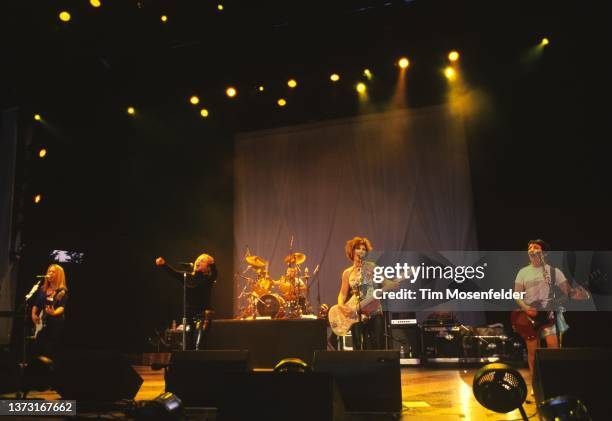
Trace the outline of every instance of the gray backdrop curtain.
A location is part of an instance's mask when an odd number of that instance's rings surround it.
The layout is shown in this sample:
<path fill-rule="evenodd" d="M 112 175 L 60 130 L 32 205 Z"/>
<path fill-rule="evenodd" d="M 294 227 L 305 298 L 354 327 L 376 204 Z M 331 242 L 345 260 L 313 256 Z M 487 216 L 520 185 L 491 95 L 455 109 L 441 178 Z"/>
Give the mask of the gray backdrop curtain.
<path fill-rule="evenodd" d="M 367 236 L 372 242 L 375 249 L 388 251 L 411 250 L 425 251 L 476 249 L 476 242 L 469 166 L 463 125 L 460 117 L 453 115 L 445 105 L 424 109 L 395 111 L 240 135 L 236 141 L 235 232 L 235 271 L 243 271 L 245 248 L 269 261 L 271 276 L 276 279 L 284 273 L 283 257 L 288 254 L 290 239 L 294 237 L 293 250 L 307 253 L 306 265 L 311 271 L 320 264 L 319 276 L 321 303 L 336 304 L 341 272 L 351 264 L 344 255 L 344 243 L 355 236 Z M 237 298 L 245 282 L 237 277 L 234 289 Z M 318 309 L 316 287 L 311 293 L 314 311 Z M 236 298 L 234 311 L 239 310 Z"/>
<path fill-rule="evenodd" d="M 12 313 L 15 301 L 16 281 L 16 265 L 11 258 L 11 252 L 13 248 L 12 240 L 14 196 L 15 166 L 17 146 L 17 126 L 18 116 L 17 109 L 2 111 L 0 123 L 0 345 L 9 344 L 13 318 Z"/>

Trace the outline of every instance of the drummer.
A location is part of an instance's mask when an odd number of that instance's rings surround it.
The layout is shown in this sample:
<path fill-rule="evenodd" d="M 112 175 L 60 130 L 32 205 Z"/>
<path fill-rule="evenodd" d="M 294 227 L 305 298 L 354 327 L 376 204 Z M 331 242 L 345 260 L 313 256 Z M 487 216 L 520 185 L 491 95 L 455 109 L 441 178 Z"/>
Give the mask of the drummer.
<path fill-rule="evenodd" d="M 281 278 L 278 282 L 279 289 L 284 298 L 290 300 L 295 300 L 299 296 L 303 297 L 306 290 L 306 286 L 303 280 L 298 277 L 298 269 L 292 266 L 288 266 L 285 275 L 281 277 Z"/>

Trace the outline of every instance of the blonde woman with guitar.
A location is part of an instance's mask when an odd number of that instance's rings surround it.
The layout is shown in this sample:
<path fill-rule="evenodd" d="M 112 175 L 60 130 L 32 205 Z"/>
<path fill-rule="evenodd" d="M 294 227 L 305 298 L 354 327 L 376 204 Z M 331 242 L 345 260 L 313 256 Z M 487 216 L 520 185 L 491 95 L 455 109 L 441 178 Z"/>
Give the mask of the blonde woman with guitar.
<path fill-rule="evenodd" d="M 52 356 L 55 352 L 60 341 L 64 326 L 65 314 L 65 309 L 68 297 L 65 273 L 62 267 L 56 264 L 51 264 L 48 268 L 42 287 L 38 291 L 33 304 L 31 312 L 31 317 L 36 329 L 36 346 L 37 350 L 41 355 Z"/>

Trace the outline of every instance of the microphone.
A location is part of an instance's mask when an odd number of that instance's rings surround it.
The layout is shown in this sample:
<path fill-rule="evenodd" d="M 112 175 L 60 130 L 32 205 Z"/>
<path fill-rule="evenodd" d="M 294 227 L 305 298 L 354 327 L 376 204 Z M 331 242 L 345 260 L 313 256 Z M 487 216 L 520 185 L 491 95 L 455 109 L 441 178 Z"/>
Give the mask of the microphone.
<path fill-rule="evenodd" d="M 46 275 L 36 275 L 35 278 L 44 278 L 42 279 L 49 277 Z"/>
<path fill-rule="evenodd" d="M 193 268 L 193 263 L 189 262 L 179 262 L 178 264 L 184 267 Z"/>

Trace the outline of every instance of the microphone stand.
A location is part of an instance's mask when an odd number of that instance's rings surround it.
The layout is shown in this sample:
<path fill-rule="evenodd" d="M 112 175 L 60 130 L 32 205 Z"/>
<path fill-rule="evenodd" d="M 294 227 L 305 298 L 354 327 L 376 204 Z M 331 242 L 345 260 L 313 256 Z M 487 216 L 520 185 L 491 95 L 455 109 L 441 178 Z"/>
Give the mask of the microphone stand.
<path fill-rule="evenodd" d="M 186 311 L 187 285 L 186 287 L 187 279 L 187 273 L 185 270 L 183 273 L 183 307 L 182 322 L 183 326 L 182 337 L 182 350 L 186 352 L 186 339 L 187 319 Z"/>
<path fill-rule="evenodd" d="M 557 342 L 558 347 L 562 348 L 561 328 L 560 324 L 559 315 L 559 303 L 557 303 L 557 298 L 555 289 L 555 285 L 552 284 L 552 274 L 549 274 L 547 280 L 549 285 L 551 298 L 554 305 L 553 312 Z M 544 254 L 542 252 L 539 256 L 542 264 L 544 273 L 546 274 L 546 262 L 544 258 Z M 556 269 L 552 266 L 550 266 L 551 272 Z"/>
<path fill-rule="evenodd" d="M 24 312 L 22 335 L 22 355 L 21 361 L 19 364 L 19 390 L 16 395 L 16 399 L 25 399 L 28 392 L 23 390 L 24 383 L 25 369 L 28 365 L 27 360 L 27 336 L 28 304 L 30 300 L 36 293 L 40 287 L 45 278 L 41 278 L 32 288 L 29 293 L 25 297 L 25 299 L 22 304 Z"/>

